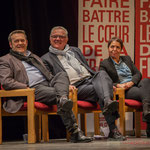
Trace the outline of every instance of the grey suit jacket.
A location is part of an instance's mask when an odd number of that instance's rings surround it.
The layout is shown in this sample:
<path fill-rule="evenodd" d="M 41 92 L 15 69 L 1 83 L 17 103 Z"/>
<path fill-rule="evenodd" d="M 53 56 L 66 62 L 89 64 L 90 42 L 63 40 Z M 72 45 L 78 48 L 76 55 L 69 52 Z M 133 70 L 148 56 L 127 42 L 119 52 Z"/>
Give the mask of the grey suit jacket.
<path fill-rule="evenodd" d="M 24 66 L 20 60 L 13 56 L 9 54 L 6 55 L 0 58 L 0 82 L 2 86 L 5 90 L 22 89 L 27 88 L 28 86 L 29 80 Z M 8 112 L 14 113 L 18 111 L 21 107 L 23 104 L 23 99 L 21 98 L 16 98 L 15 100 L 13 99 L 4 101 L 3 108 Z M 35 58 L 39 60 L 44 67 L 45 67 L 42 61 L 38 56 L 34 55 Z"/>
<path fill-rule="evenodd" d="M 59 72 L 63 71 L 66 72 L 63 66 L 56 55 L 50 52 L 47 52 L 46 54 L 41 57 L 44 63 L 48 70 L 52 72 L 53 75 L 55 75 Z M 75 58 L 88 70 L 91 74 L 92 75 L 96 74 L 94 73 L 96 72 L 92 70 L 89 66 L 87 62 L 80 49 L 76 47 L 70 47 L 71 49 L 71 51 L 73 51 L 75 55 Z"/>
<path fill-rule="evenodd" d="M 100 70 L 105 70 L 111 78 L 113 81 L 114 85 L 119 84 L 117 83 L 121 83 L 120 82 L 115 66 L 111 58 L 110 57 L 106 59 L 104 59 L 104 60 L 100 62 Z M 142 77 L 142 75 L 138 69 L 136 67 L 130 57 L 131 56 L 120 56 L 123 61 L 130 69 L 132 73 L 132 80 L 136 86 L 138 84 Z"/>

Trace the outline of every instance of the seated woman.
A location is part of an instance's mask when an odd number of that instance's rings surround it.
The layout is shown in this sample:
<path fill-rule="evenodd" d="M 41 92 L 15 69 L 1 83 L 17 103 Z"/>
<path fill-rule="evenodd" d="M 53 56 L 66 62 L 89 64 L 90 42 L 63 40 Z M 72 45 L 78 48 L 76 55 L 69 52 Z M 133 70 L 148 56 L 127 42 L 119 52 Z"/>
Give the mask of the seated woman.
<path fill-rule="evenodd" d="M 109 75 L 113 81 L 114 85 L 115 86 L 119 88 L 124 88 L 125 90 L 125 98 L 128 99 L 133 99 L 142 102 L 143 106 L 143 121 L 147 122 L 147 130 L 146 128 L 147 137 L 150 138 L 150 79 L 146 78 L 142 79 L 142 75 L 140 72 L 136 67 L 130 57 L 131 56 L 120 56 L 121 51 L 123 47 L 123 41 L 120 39 L 116 37 L 113 37 L 108 43 L 108 50 L 109 56 L 108 58 L 103 60 L 100 64 L 100 70 L 105 70 Z"/>

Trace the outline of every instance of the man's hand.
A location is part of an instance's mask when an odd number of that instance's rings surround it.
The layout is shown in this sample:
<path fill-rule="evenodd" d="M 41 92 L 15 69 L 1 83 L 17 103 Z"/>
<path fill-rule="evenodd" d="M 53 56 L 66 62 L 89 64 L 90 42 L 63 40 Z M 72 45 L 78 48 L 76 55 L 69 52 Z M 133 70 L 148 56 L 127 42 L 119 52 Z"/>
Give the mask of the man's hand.
<path fill-rule="evenodd" d="M 122 88 L 126 89 L 126 87 L 125 83 L 121 84 L 117 84 L 117 88 Z"/>
<path fill-rule="evenodd" d="M 132 87 L 134 84 L 131 80 L 130 82 L 128 82 L 121 84 L 117 84 L 117 88 L 124 88 L 126 90 Z"/>
<path fill-rule="evenodd" d="M 78 89 L 73 85 L 69 85 L 69 91 L 73 91 L 74 89 Z"/>
<path fill-rule="evenodd" d="M 126 85 L 126 89 L 132 88 L 131 87 L 135 84 L 131 81 L 129 82 L 127 82 Z"/>
<path fill-rule="evenodd" d="M 113 86 L 113 91 L 116 92 L 116 88 L 117 87 Z"/>

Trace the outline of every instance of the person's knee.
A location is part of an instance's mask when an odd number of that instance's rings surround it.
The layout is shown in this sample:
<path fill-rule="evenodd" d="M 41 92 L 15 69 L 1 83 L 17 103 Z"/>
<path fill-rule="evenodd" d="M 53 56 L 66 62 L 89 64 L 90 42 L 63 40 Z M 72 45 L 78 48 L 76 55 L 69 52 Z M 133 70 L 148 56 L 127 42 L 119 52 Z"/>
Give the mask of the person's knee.
<path fill-rule="evenodd" d="M 46 98 L 56 98 L 56 90 L 53 88 L 51 88 L 50 91 L 49 91 L 44 94 L 48 97 Z"/>
<path fill-rule="evenodd" d="M 98 73 L 101 75 L 107 75 L 106 71 L 102 70 L 101 69 Z"/>
<path fill-rule="evenodd" d="M 106 71 L 102 70 L 101 69 L 98 73 L 100 77 L 102 80 L 105 80 L 110 81 L 108 82 L 112 84 L 114 82 L 112 80 Z"/>
<path fill-rule="evenodd" d="M 150 79 L 148 78 L 144 78 L 141 82 L 141 86 L 143 84 L 145 86 L 149 87 L 150 85 Z"/>
<path fill-rule="evenodd" d="M 102 77 L 108 77 L 109 79 L 109 76 L 106 71 L 102 70 L 101 69 L 98 73 L 99 76 Z"/>
<path fill-rule="evenodd" d="M 150 79 L 148 78 L 144 78 L 143 81 L 145 83 L 149 83 L 150 85 Z"/>
<path fill-rule="evenodd" d="M 56 76 L 68 76 L 67 73 L 62 71 L 62 72 L 57 73 Z"/>

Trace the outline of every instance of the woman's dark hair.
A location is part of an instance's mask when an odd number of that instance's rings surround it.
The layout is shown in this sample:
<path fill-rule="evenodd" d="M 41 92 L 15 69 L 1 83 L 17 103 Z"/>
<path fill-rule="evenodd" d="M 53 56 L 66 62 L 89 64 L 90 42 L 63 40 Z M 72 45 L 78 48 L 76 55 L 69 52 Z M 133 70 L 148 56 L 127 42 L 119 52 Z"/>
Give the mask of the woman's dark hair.
<path fill-rule="evenodd" d="M 115 37 L 111 38 L 108 42 L 108 49 L 110 45 L 113 41 L 116 41 L 120 43 L 121 47 L 122 50 L 123 46 L 123 42 L 120 38 Z"/>

